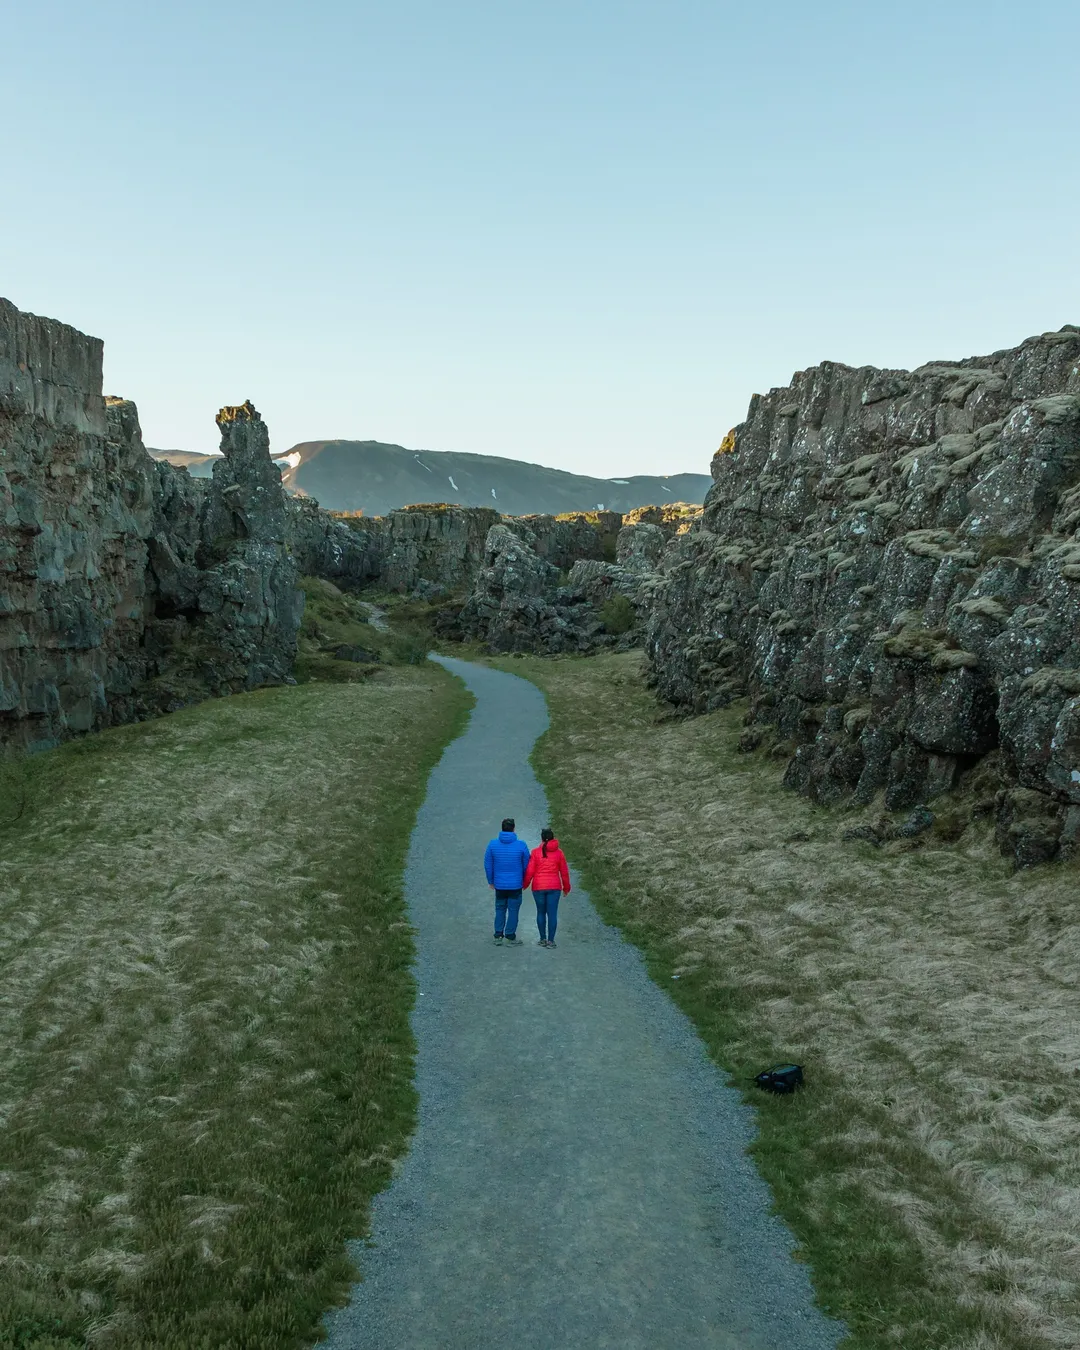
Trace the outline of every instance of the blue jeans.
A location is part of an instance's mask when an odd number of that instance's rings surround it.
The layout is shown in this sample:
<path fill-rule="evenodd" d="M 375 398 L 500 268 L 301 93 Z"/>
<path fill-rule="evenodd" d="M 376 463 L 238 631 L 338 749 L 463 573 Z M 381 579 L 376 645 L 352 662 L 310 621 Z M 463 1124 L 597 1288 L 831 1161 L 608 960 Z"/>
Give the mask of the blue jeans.
<path fill-rule="evenodd" d="M 522 889 L 513 890 L 495 889 L 495 935 L 516 936 L 519 912 L 522 901 Z"/>
<path fill-rule="evenodd" d="M 557 926 L 558 907 L 561 894 L 560 890 L 533 891 L 537 914 L 537 922 L 540 938 L 544 940 L 554 940 Z"/>

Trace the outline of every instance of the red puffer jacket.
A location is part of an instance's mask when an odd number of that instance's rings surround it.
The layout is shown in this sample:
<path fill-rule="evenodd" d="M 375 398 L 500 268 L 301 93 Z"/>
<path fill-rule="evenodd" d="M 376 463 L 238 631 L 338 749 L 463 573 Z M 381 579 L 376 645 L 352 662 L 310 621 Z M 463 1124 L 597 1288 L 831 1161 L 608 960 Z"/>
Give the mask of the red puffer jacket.
<path fill-rule="evenodd" d="M 560 890 L 568 893 L 571 889 L 567 861 L 559 845 L 558 840 L 554 840 L 532 850 L 523 883 L 524 888 L 532 887 L 533 891 Z M 544 856 L 544 846 L 548 850 Z"/>

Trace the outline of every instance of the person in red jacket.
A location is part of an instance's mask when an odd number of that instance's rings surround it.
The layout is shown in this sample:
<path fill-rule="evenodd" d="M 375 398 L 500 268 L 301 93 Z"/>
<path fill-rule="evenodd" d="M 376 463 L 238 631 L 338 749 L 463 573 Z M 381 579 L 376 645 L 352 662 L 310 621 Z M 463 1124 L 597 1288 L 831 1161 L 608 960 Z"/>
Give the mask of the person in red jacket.
<path fill-rule="evenodd" d="M 541 846 L 533 850 L 526 871 L 523 884 L 525 888 L 532 886 L 537 912 L 537 924 L 539 932 L 539 945 L 554 949 L 560 894 L 568 894 L 571 889 L 567 861 L 551 828 L 545 828 L 541 834 Z"/>

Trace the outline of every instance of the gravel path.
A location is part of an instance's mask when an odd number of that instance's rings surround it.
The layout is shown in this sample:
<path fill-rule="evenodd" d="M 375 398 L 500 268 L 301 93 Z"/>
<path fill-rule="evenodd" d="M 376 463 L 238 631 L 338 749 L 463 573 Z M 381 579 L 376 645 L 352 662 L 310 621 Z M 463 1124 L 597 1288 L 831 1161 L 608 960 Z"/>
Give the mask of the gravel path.
<path fill-rule="evenodd" d="M 370 602 L 358 601 L 359 605 L 366 611 L 368 622 L 378 631 L 388 631 L 390 626 L 386 610 Z"/>
<path fill-rule="evenodd" d="M 347 1307 L 329 1316 L 330 1346 L 338 1350 L 647 1350 L 722 1347 L 726 1350 L 824 1350 L 837 1344 L 844 1329 L 814 1309 L 807 1270 L 792 1259 L 790 1234 L 769 1211 L 770 1195 L 743 1151 L 753 1136 L 753 1115 L 712 1065 L 690 1023 L 649 979 L 637 952 L 601 921 L 581 890 L 562 901 L 556 950 L 538 948 L 531 895 L 522 906 L 522 948 L 494 947 L 490 895 L 482 873 L 482 850 L 505 814 L 516 816 L 519 834 L 534 846 L 547 819 L 547 801 L 527 759 L 548 720 L 543 697 L 534 686 L 514 676 L 447 658 L 442 663 L 466 682 L 478 700 L 467 732 L 449 747 L 433 774 L 412 842 L 406 879 L 411 916 L 418 929 L 419 1130 L 395 1182 L 375 1203 L 372 1241 L 356 1251 L 364 1278 Z"/>

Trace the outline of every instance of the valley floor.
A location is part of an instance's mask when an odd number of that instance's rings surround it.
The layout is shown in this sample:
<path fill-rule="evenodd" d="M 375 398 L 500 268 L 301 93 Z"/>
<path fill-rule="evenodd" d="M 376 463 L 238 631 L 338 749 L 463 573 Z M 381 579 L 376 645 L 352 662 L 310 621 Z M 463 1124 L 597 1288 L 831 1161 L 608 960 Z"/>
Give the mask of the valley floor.
<path fill-rule="evenodd" d="M 747 1086 L 759 1110 L 760 1136 L 752 1151 L 812 1270 L 821 1303 L 853 1329 L 849 1344 L 871 1350 L 1043 1350 L 1080 1345 L 1080 918 L 1075 867 L 1052 867 L 1012 875 L 987 840 L 969 830 L 959 844 L 899 851 L 839 840 L 847 820 L 782 789 L 782 763 L 737 753 L 741 708 L 683 721 L 666 715 L 641 682 L 639 653 L 585 659 L 511 659 L 498 664 L 537 683 L 547 695 L 553 725 L 534 757 L 553 804 L 563 845 L 604 914 L 646 952 L 653 975 L 694 1019 L 713 1056 L 744 1085 L 761 1067 L 791 1058 L 805 1065 L 809 1086 L 796 1098 L 772 1098 Z"/>
<path fill-rule="evenodd" d="M 401 897 L 401 874 L 410 830 L 432 765 L 464 719 L 469 697 L 444 671 L 431 665 L 389 669 L 362 683 L 303 685 L 212 701 L 166 718 L 96 736 L 0 770 L 0 1346 L 53 1350 L 75 1347 L 290 1347 L 315 1341 L 322 1312 L 344 1294 L 352 1276 L 344 1241 L 366 1231 L 369 1198 L 386 1183 L 414 1119 L 411 941 Z"/>
<path fill-rule="evenodd" d="M 708 1058 L 691 1024 L 650 980 L 635 950 L 599 917 L 578 883 L 560 905 L 556 949 L 540 948 L 533 899 L 526 895 L 515 945 L 492 942 L 493 906 L 480 861 L 499 818 L 512 813 L 521 837 L 536 843 L 550 807 L 527 760 L 548 718 L 539 690 L 524 680 L 472 663 L 450 662 L 477 700 L 467 730 L 448 749 L 430 778 L 406 868 L 406 896 L 417 936 L 418 1003 L 412 1019 L 417 1038 L 418 1127 L 407 1158 L 373 1211 L 372 1243 L 356 1252 L 363 1279 L 348 1307 L 329 1319 L 329 1350 L 807 1350 L 834 1350 L 844 1329 L 816 1312 L 806 1268 L 793 1260 L 791 1236 L 769 1211 L 769 1192 L 745 1155 L 754 1119 Z"/>

